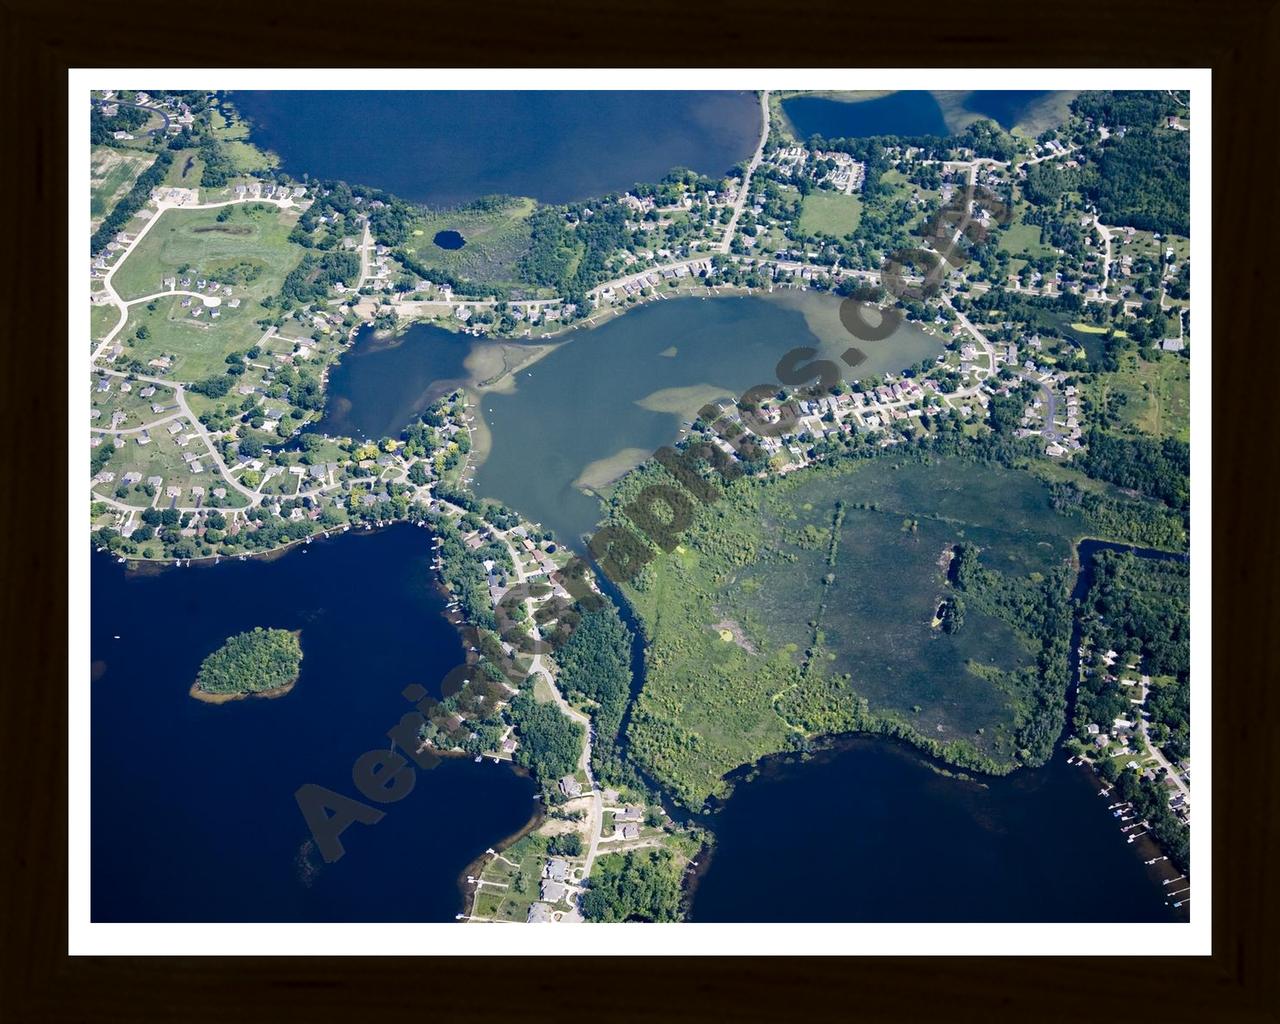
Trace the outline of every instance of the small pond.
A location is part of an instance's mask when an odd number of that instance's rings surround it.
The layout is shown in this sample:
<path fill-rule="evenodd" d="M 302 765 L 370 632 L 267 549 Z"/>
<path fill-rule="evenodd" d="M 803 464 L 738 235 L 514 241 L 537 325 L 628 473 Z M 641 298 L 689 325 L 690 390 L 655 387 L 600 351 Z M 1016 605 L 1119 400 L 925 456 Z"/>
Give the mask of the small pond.
<path fill-rule="evenodd" d="M 433 240 L 434 244 L 442 249 L 451 250 L 457 250 L 462 248 L 466 243 L 464 236 L 460 233 L 454 230 L 443 230 L 435 234 Z"/>

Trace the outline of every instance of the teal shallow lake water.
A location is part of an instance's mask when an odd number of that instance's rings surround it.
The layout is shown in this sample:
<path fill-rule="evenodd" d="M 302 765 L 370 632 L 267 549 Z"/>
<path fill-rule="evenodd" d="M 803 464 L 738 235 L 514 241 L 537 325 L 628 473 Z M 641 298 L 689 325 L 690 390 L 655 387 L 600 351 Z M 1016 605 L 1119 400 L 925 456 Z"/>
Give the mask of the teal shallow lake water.
<path fill-rule="evenodd" d="M 751 386 L 777 384 L 776 365 L 785 353 L 801 345 L 817 349 L 819 358 L 835 359 L 855 341 L 838 323 L 839 299 L 790 292 L 784 297 L 687 298 L 654 303 L 589 331 L 575 332 L 564 346 L 517 374 L 513 393 L 485 393 L 479 406 L 492 435 L 492 448 L 474 480 L 479 494 L 498 498 L 571 543 L 592 528 L 599 517 L 599 501 L 584 490 L 599 488 L 647 458 L 657 447 L 672 443 L 705 403 L 721 397 L 736 397 Z M 877 343 L 859 342 L 869 358 L 857 368 L 860 377 L 900 370 L 942 352 L 941 342 L 914 326 L 905 323 L 889 338 Z"/>

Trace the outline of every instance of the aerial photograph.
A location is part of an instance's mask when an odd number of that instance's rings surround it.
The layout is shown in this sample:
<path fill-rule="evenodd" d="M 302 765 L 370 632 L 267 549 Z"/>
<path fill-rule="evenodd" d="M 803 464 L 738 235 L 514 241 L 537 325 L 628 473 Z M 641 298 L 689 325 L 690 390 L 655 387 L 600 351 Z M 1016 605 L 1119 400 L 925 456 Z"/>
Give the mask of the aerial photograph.
<path fill-rule="evenodd" d="M 72 185 L 87 262 L 89 380 L 82 379 L 84 334 L 72 336 L 72 450 L 90 463 L 72 513 L 86 569 L 87 660 L 71 683 L 87 705 L 85 843 L 88 920 L 95 924 L 425 923 L 445 926 L 681 922 L 680 935 L 706 924 L 1192 924 L 1191 442 L 1192 90 L 451 90 L 182 89 L 93 88 L 72 99 L 89 124 L 88 162 Z"/>

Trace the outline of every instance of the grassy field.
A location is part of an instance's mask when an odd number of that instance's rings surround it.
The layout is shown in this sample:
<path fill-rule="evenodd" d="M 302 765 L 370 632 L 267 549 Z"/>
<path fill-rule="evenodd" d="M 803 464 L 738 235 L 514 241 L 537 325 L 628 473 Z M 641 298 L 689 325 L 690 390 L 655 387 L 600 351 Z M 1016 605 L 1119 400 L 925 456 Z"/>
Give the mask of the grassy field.
<path fill-rule="evenodd" d="M 199 155 L 198 149 L 193 148 L 176 151 L 164 184 L 169 187 L 198 188 L 202 177 L 204 164 Z"/>
<path fill-rule="evenodd" d="M 155 162 L 155 154 L 120 149 L 104 146 L 95 146 L 91 151 L 91 229 L 95 230 L 120 199 L 126 194 L 140 175 Z"/>
<path fill-rule="evenodd" d="M 443 269 L 459 276 L 482 282 L 500 284 L 519 284 L 516 263 L 527 250 L 530 237 L 528 219 L 536 206 L 532 199 L 518 198 L 501 210 L 478 210 L 465 207 L 458 210 L 428 214 L 414 224 L 413 234 L 404 247 L 419 262 L 428 267 Z M 441 231 L 457 231 L 466 241 L 460 249 L 448 250 L 434 244 L 433 239 Z"/>
<path fill-rule="evenodd" d="M 806 234 L 825 234 L 839 238 L 856 230 L 861 218 L 862 204 L 858 197 L 829 191 L 817 190 L 804 197 L 799 224 L 800 230 Z"/>
<path fill-rule="evenodd" d="M 222 210 L 168 210 L 111 279 L 116 291 L 127 300 L 160 291 L 165 276 L 204 278 L 234 285 L 237 295 L 253 302 L 277 292 L 284 278 L 300 259 L 304 250 L 287 240 L 298 216 L 295 211 L 283 211 L 271 204 L 247 204 L 224 208 L 231 211 L 229 218 L 221 223 L 217 219 Z"/>
<path fill-rule="evenodd" d="M 1122 358 L 1120 369 L 1114 372 L 1100 373 L 1088 388 L 1087 395 L 1095 407 L 1114 417 L 1116 425 L 1160 438 L 1172 437 L 1184 441 L 1190 441 L 1190 365 L 1188 360 L 1172 355 L 1162 355 L 1151 363 L 1134 354 L 1129 354 Z"/>
<path fill-rule="evenodd" d="M 1070 560 L 1074 536 L 1086 532 L 1081 521 L 1052 511 L 1046 485 L 1027 473 L 947 458 L 924 464 L 881 458 L 800 472 L 767 484 L 740 482 L 714 508 L 702 509 L 674 552 L 658 557 L 626 592 L 647 631 L 647 680 L 634 708 L 630 736 L 634 756 L 682 800 L 694 806 L 722 791 L 725 772 L 787 747 L 792 737 L 892 725 L 963 761 L 966 751 L 993 764 L 1013 764 L 1013 738 L 1022 700 L 1011 679 L 1033 663 L 1032 644 L 1005 621 L 971 607 L 962 628 L 948 635 L 934 621 L 940 601 L 951 593 L 946 570 L 948 552 L 961 540 L 979 544 L 983 567 L 1032 581 Z"/>
<path fill-rule="evenodd" d="M 120 337 L 129 349 L 129 354 L 145 362 L 162 355 L 175 356 L 174 379 L 192 381 L 223 369 L 226 354 L 250 348 L 264 332 L 254 321 L 265 314 L 259 300 L 277 293 L 285 276 L 301 259 L 302 249 L 287 240 L 297 215 L 268 205 L 229 207 L 234 213 L 225 223 L 216 221 L 218 210 L 169 210 L 119 269 L 112 283 L 125 299 L 161 292 L 165 276 L 188 281 L 187 289 L 210 294 L 208 282 L 219 281 L 217 317 L 198 299 L 170 295 L 130 309 L 130 320 Z M 149 334 L 145 340 L 135 339 L 138 328 L 145 325 Z M 205 289 L 196 289 L 199 280 L 206 280 Z"/>
<path fill-rule="evenodd" d="M 99 341 L 114 327 L 120 317 L 116 306 L 112 305 L 102 305 L 90 304 L 90 333 L 92 340 Z"/>
<path fill-rule="evenodd" d="M 191 312 L 200 306 L 199 300 L 194 300 L 191 307 L 182 307 L 182 297 L 163 297 L 151 303 L 131 307 L 129 320 L 118 338 L 125 347 L 125 356 L 147 363 L 162 356 L 172 359 L 171 376 L 177 381 L 192 382 L 226 370 L 225 358 L 232 352 L 248 350 L 261 336 L 264 330 L 253 321 L 261 311 L 260 307 L 243 305 L 238 309 L 225 308 L 217 320 L 211 320 L 207 308 L 200 318 L 192 317 Z M 137 330 L 145 326 L 149 335 L 145 340 L 135 338 Z"/>
<path fill-rule="evenodd" d="M 1041 230 L 1039 226 L 1022 223 L 1021 215 L 1024 209 L 1019 209 L 1012 223 L 1000 235 L 1000 248 L 1014 256 L 1032 259 L 1053 255 L 1053 250 L 1041 242 Z"/>

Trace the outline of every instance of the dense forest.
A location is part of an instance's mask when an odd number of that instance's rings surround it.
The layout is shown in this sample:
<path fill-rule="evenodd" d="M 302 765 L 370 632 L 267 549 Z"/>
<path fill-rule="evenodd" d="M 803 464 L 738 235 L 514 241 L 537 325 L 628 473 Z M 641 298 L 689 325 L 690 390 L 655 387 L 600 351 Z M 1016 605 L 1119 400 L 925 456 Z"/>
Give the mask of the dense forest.
<path fill-rule="evenodd" d="M 1142 230 L 1190 236 L 1190 141 L 1188 132 L 1140 130 L 1134 129 L 1119 138 L 1108 139 L 1103 145 L 1096 175 L 1090 176 L 1084 190 L 1086 196 L 1094 202 L 1104 223 L 1129 226 Z"/>
<path fill-rule="evenodd" d="M 525 690 L 513 701 L 511 709 L 520 741 L 514 756 L 516 763 L 530 770 L 544 786 L 565 775 L 575 771 L 585 738 L 583 727 L 565 716 L 556 704 L 536 702 L 531 691 Z"/>
<path fill-rule="evenodd" d="M 530 250 L 520 261 L 520 271 L 526 280 L 553 289 L 582 306 L 586 291 L 608 277 L 606 266 L 609 257 L 618 251 L 631 248 L 631 233 L 626 229 L 627 211 L 616 199 L 603 199 L 587 204 L 573 204 L 567 207 L 545 206 L 537 209 L 530 218 L 531 235 Z"/>
<path fill-rule="evenodd" d="M 672 853 L 664 849 L 640 849 L 621 854 L 608 854 L 598 858 L 590 878 L 590 886 L 582 899 L 582 910 L 586 920 L 594 922 L 624 922 L 628 921 L 671 922 L 679 919 L 681 894 L 681 869 Z"/>
<path fill-rule="evenodd" d="M 593 767 L 597 775 L 610 781 L 620 781 L 622 755 L 618 747 L 618 735 L 629 698 L 632 681 L 630 662 L 632 636 L 611 604 L 583 614 L 569 640 L 556 650 L 555 659 L 560 667 L 558 683 L 563 693 L 572 698 L 585 698 L 599 704 L 592 712 L 594 721 Z"/>
<path fill-rule="evenodd" d="M 1096 163 L 1083 178 L 1082 193 L 1096 204 L 1102 221 L 1157 232 L 1189 235 L 1190 132 L 1166 129 L 1164 119 L 1178 113 L 1182 101 L 1161 90 L 1084 92 L 1072 102 L 1073 112 L 1111 130 L 1108 138 L 1102 142 Z"/>
<path fill-rule="evenodd" d="M 1190 449 L 1188 443 L 1169 437 L 1161 441 L 1143 437 L 1120 437 L 1094 428 L 1086 437 L 1087 449 L 1080 458 L 1080 466 L 1089 475 L 1158 499 L 1175 509 L 1182 510 L 1188 507 L 1190 494 Z"/>
<path fill-rule="evenodd" d="M 296 633 L 285 630 L 258 628 L 229 638 L 223 646 L 208 656 L 201 665 L 197 679 L 197 688 L 210 694 L 251 694 L 278 689 L 296 681 L 303 653 Z"/>
<path fill-rule="evenodd" d="M 1099 647 L 1141 657 L 1143 670 L 1148 674 L 1172 676 L 1185 681 L 1189 677 L 1190 661 L 1189 612 L 1189 567 L 1185 562 L 1147 559 L 1127 553 L 1104 551 L 1095 555 L 1094 580 L 1086 599 L 1086 612 L 1098 620 L 1090 630 Z"/>

